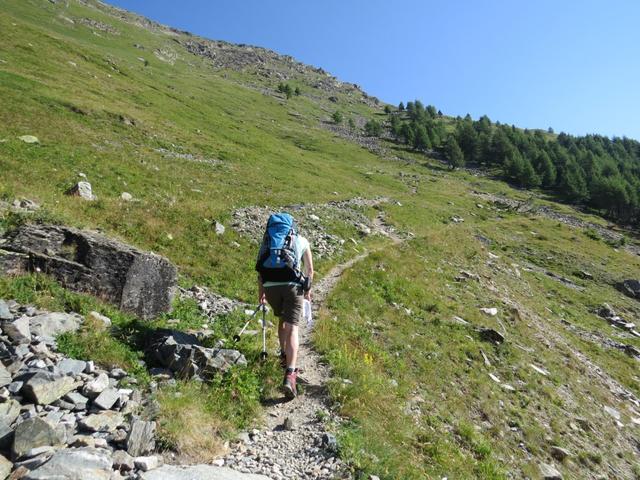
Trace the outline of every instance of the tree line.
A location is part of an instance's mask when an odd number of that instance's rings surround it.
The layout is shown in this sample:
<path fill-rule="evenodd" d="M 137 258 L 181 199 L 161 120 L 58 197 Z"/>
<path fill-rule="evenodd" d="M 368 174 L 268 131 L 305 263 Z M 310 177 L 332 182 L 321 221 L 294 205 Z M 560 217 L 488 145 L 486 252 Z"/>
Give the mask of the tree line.
<path fill-rule="evenodd" d="M 415 150 L 427 153 L 438 152 L 446 158 L 451 168 L 458 168 L 468 164 L 495 170 L 511 183 L 526 188 L 541 188 L 557 195 L 570 202 L 589 206 L 618 221 L 640 225 L 640 142 L 624 137 L 611 138 L 600 135 L 573 136 L 565 133 L 554 135 L 552 128 L 547 131 L 522 129 L 492 121 L 485 115 L 474 121 L 469 115 L 463 118 L 445 118 L 440 111 L 430 105 L 425 107 L 419 100 L 399 104 L 397 109 L 385 108 L 388 118 L 388 130 L 393 139 Z"/>

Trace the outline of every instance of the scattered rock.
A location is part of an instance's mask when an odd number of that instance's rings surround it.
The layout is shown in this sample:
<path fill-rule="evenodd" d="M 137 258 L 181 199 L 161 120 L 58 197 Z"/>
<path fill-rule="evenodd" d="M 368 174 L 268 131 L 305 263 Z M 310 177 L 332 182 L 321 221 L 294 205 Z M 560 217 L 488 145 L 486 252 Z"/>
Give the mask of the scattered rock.
<path fill-rule="evenodd" d="M 64 430 L 56 429 L 54 425 L 48 421 L 39 417 L 34 417 L 23 421 L 18 424 L 14 434 L 13 453 L 16 458 L 20 458 L 33 449 L 38 447 L 49 446 L 55 446 L 63 444 L 64 440 Z"/>
<path fill-rule="evenodd" d="M 117 450 L 112 454 L 113 468 L 123 473 L 128 472 L 134 470 L 135 466 L 133 457 L 123 450 Z"/>
<path fill-rule="evenodd" d="M 151 421 L 145 421 L 138 419 L 133 419 L 130 430 L 126 440 L 127 452 L 134 457 L 138 457 L 150 453 L 155 447 L 155 443 L 154 436 L 156 427 L 156 423 Z"/>
<path fill-rule="evenodd" d="M 133 196 L 130 193 L 126 192 L 122 192 L 120 196 L 121 200 L 128 202 L 133 200 Z"/>
<path fill-rule="evenodd" d="M 192 480 L 196 479 L 201 480 L 270 480 L 270 477 L 264 475 L 243 473 L 224 467 L 220 467 L 205 465 L 186 466 L 166 465 L 150 472 L 142 473 L 141 480 Z"/>
<path fill-rule="evenodd" d="M 32 317 L 29 321 L 32 334 L 46 340 L 53 340 L 59 335 L 70 332 L 74 332 L 78 330 L 82 322 L 82 317 L 76 314 L 72 314 L 57 312 L 52 313 L 48 313 Z"/>
<path fill-rule="evenodd" d="M 0 300 L 0 321 L 12 320 L 13 316 L 9 309 L 8 305 L 7 304 L 4 300 Z"/>
<path fill-rule="evenodd" d="M 91 398 L 95 398 L 106 389 L 109 387 L 109 378 L 106 373 L 100 373 L 96 378 L 89 382 L 85 385 L 83 390 L 84 394 Z"/>
<path fill-rule="evenodd" d="M 122 414 L 118 412 L 108 410 L 99 413 L 90 415 L 79 421 L 79 426 L 86 431 L 95 432 L 113 432 L 124 423 L 124 418 Z"/>
<path fill-rule="evenodd" d="M 60 480 L 64 479 L 83 480 L 110 480 L 112 472 L 112 461 L 108 450 L 86 447 L 74 449 L 68 448 L 57 451 L 48 461 L 41 466 L 30 472 L 25 476 L 25 480 Z"/>
<path fill-rule="evenodd" d="M 58 375 L 44 371 L 40 371 L 30 374 L 26 374 L 16 379 L 24 382 L 21 392 L 25 397 L 39 405 L 48 405 L 68 393 L 76 387 L 74 379 L 68 376 Z"/>
<path fill-rule="evenodd" d="M 18 139 L 28 144 L 36 144 L 40 143 L 38 138 L 32 135 L 22 135 L 24 136 L 19 136 Z"/>
<path fill-rule="evenodd" d="M 59 371 L 64 375 L 68 375 L 75 376 L 83 372 L 86 368 L 86 362 L 79 360 L 64 358 L 57 366 Z"/>
<path fill-rule="evenodd" d="M 558 446 L 551 446 L 550 451 L 551 456 L 555 459 L 561 462 L 565 459 L 571 456 L 570 452 L 566 449 Z"/>
<path fill-rule="evenodd" d="M 17 319 L 8 321 L 2 323 L 2 332 L 8 336 L 14 343 L 23 344 L 30 343 L 31 339 L 31 335 L 29 317 L 24 316 Z"/>
<path fill-rule="evenodd" d="M 617 284 L 616 286 L 621 292 L 630 297 L 636 299 L 640 299 L 640 280 L 632 279 L 627 279 Z"/>
<path fill-rule="evenodd" d="M 91 311 L 88 315 L 88 319 L 95 323 L 99 325 L 101 325 L 107 328 L 111 327 L 112 323 L 110 318 L 95 311 Z"/>
<path fill-rule="evenodd" d="M 222 235 L 224 234 L 226 229 L 225 228 L 223 224 L 217 221 L 214 221 L 214 226 L 216 235 Z"/>
<path fill-rule="evenodd" d="M 496 316 L 498 313 L 498 309 L 495 307 L 488 308 L 484 307 L 479 309 L 481 310 L 480 311 L 490 316 Z"/>
<path fill-rule="evenodd" d="M 287 431 L 290 431 L 294 430 L 294 423 L 292 418 L 291 417 L 287 417 L 284 421 L 283 425 L 283 429 Z"/>
<path fill-rule="evenodd" d="M 98 199 L 92 192 L 92 187 L 90 183 L 86 181 L 80 181 L 70 188 L 65 192 L 66 195 L 77 196 L 83 199 L 89 201 L 93 201 Z"/>
<path fill-rule="evenodd" d="M 620 421 L 619 420 L 621 419 L 621 415 L 619 411 L 613 408 L 608 406 L 604 406 L 604 411 L 616 420 Z"/>
<path fill-rule="evenodd" d="M 0 479 L 6 479 L 10 474 L 13 467 L 13 465 L 7 458 L 2 455 L 0 455 Z"/>
<path fill-rule="evenodd" d="M 135 467 L 145 472 L 155 469 L 161 466 L 163 462 L 162 461 L 162 457 L 157 456 L 143 456 L 134 458 L 134 463 Z"/>
<path fill-rule="evenodd" d="M 547 480 L 563 480 L 562 474 L 553 466 L 542 462 L 539 466 L 540 472 L 542 479 Z"/>
<path fill-rule="evenodd" d="M 498 345 L 503 343 L 505 341 L 505 337 L 500 333 L 493 329 L 489 328 L 481 328 L 478 332 L 481 340 L 493 343 Z"/>
<path fill-rule="evenodd" d="M 112 388 L 105 388 L 93 401 L 93 406 L 99 409 L 104 410 L 108 410 L 112 408 L 119 399 L 120 395 L 116 389 Z"/>
<path fill-rule="evenodd" d="M 337 439 L 334 434 L 328 433 L 324 433 L 321 440 L 322 444 L 323 447 L 327 450 L 332 452 L 336 452 L 338 448 L 338 444 Z"/>

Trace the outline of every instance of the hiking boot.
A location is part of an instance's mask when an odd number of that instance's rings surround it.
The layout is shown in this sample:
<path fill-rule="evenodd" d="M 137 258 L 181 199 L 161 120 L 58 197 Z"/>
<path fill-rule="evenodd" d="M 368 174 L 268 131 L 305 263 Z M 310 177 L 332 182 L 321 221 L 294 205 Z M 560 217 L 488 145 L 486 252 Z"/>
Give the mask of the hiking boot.
<path fill-rule="evenodd" d="M 296 384 L 297 374 L 297 369 L 290 371 L 289 368 L 285 374 L 283 383 L 283 387 L 284 393 L 286 398 L 290 399 L 294 399 L 297 394 Z"/>

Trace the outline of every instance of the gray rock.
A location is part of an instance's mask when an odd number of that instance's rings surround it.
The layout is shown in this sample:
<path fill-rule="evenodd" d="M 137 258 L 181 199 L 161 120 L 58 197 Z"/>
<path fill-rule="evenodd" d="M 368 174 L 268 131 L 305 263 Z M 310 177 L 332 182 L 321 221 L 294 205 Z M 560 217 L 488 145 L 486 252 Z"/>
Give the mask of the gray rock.
<path fill-rule="evenodd" d="M 24 384 L 25 383 L 21 381 L 17 381 L 15 382 L 11 382 L 7 387 L 10 393 L 16 395 L 21 389 Z"/>
<path fill-rule="evenodd" d="M 23 421 L 17 425 L 14 436 L 13 453 L 17 459 L 24 456 L 33 449 L 39 447 L 60 445 L 65 441 L 58 428 L 57 430 L 55 425 L 48 421 L 39 417 L 34 417 Z"/>
<path fill-rule="evenodd" d="M 120 196 L 120 198 L 124 201 L 128 201 L 126 202 L 133 200 L 133 197 L 130 193 L 126 192 L 122 192 Z"/>
<path fill-rule="evenodd" d="M 3 249 L 8 251 L 28 255 L 22 269 L 31 270 L 38 268 L 49 273 L 69 289 L 89 293 L 114 303 L 120 308 L 144 319 L 148 319 L 170 310 L 176 285 L 177 269 L 166 258 L 150 253 L 146 253 L 97 233 L 59 226 L 36 224 L 24 224 L 7 234 Z"/>
<path fill-rule="evenodd" d="M 48 405 L 68 393 L 76 387 L 74 379 L 68 376 L 57 375 L 47 372 L 42 371 L 32 374 L 28 374 L 16 379 L 24 382 L 21 392 L 28 399 L 39 405 Z"/>
<path fill-rule="evenodd" d="M 84 395 L 90 398 L 95 398 L 102 392 L 109 387 L 110 383 L 107 374 L 103 372 L 98 375 L 95 379 L 89 382 L 84 386 L 83 391 Z"/>
<path fill-rule="evenodd" d="M 24 316 L 13 320 L 2 322 L 2 331 L 14 342 L 20 344 L 25 344 L 30 343 L 31 339 L 30 323 L 28 317 Z"/>
<path fill-rule="evenodd" d="M 135 468 L 134 461 L 133 457 L 123 450 L 116 450 L 112 456 L 113 464 L 113 468 L 122 472 L 127 472 L 131 471 Z"/>
<path fill-rule="evenodd" d="M 334 434 L 328 433 L 324 433 L 321 440 L 322 444 L 323 447 L 328 450 L 333 452 L 337 451 L 338 447 L 338 444 L 337 439 Z"/>
<path fill-rule="evenodd" d="M 604 303 L 598 310 L 597 314 L 603 318 L 608 319 L 616 317 L 616 313 L 610 305 L 606 303 Z"/>
<path fill-rule="evenodd" d="M 78 315 L 58 312 L 48 313 L 32 317 L 29 321 L 31 333 L 46 340 L 52 340 L 59 335 L 64 333 L 77 331 L 80 326 L 82 320 Z"/>
<path fill-rule="evenodd" d="M 284 420 L 283 425 L 283 429 L 289 431 L 290 431 L 294 430 L 295 426 L 293 420 L 289 417 L 288 417 Z"/>
<path fill-rule="evenodd" d="M 225 228 L 223 224 L 215 220 L 214 225 L 216 235 L 222 235 L 224 234 L 226 229 Z"/>
<path fill-rule="evenodd" d="M 539 465 L 540 472 L 542 479 L 547 480 L 563 480 L 563 476 L 554 466 L 544 463 Z"/>
<path fill-rule="evenodd" d="M 88 201 L 92 201 L 98 198 L 92 193 L 92 187 L 90 183 L 86 181 L 80 181 L 72 187 L 65 192 L 65 194 L 74 196 L 78 196 L 83 199 Z"/>
<path fill-rule="evenodd" d="M 153 355 L 160 364 L 170 370 L 179 378 L 189 378 L 198 377 L 204 379 L 210 378 L 219 372 L 224 371 L 234 365 L 247 365 L 246 359 L 238 350 L 205 348 L 201 346 L 197 338 L 193 335 L 173 330 L 159 330 L 154 333 L 147 348 L 148 352 Z"/>
<path fill-rule="evenodd" d="M 20 413 L 21 408 L 20 404 L 15 400 L 11 399 L 0 404 L 0 447 L 5 448 L 10 442 L 13 432 L 12 424 L 16 421 Z"/>
<path fill-rule="evenodd" d="M 615 286 L 623 293 L 631 298 L 640 299 L 640 280 L 632 279 L 628 279 L 623 281 Z"/>
<path fill-rule="evenodd" d="M 124 416 L 118 412 L 108 410 L 95 414 L 89 415 L 78 422 L 80 428 L 86 431 L 95 432 L 113 432 L 124 423 Z"/>
<path fill-rule="evenodd" d="M 102 410 L 108 410 L 112 408 L 118 400 L 119 400 L 120 396 L 117 390 L 113 388 L 107 388 L 100 393 L 93 401 L 93 405 L 98 408 Z"/>
<path fill-rule="evenodd" d="M 202 480 L 270 480 L 269 477 L 263 475 L 243 473 L 224 467 L 218 467 L 206 465 L 185 466 L 166 465 L 150 472 L 142 473 L 141 480 L 191 480 L 195 479 Z"/>
<path fill-rule="evenodd" d="M 571 456 L 570 452 L 566 449 L 558 446 L 551 446 L 550 449 L 550 453 L 553 458 L 561 462 L 565 459 Z"/>
<path fill-rule="evenodd" d="M 2 455 L 0 455 L 0 479 L 4 480 L 5 479 L 10 475 L 11 471 L 13 468 L 13 464 L 6 458 Z"/>
<path fill-rule="evenodd" d="M 86 362 L 84 361 L 66 358 L 57 364 L 57 367 L 62 375 L 69 375 L 74 376 L 78 375 L 84 371 L 86 367 Z"/>
<path fill-rule="evenodd" d="M 82 411 L 87 409 L 88 398 L 84 396 L 77 392 L 70 392 L 63 397 L 64 400 L 70 403 L 74 406 L 73 410 L 78 411 Z"/>
<path fill-rule="evenodd" d="M 95 311 L 93 311 L 89 313 L 87 317 L 99 325 L 103 325 L 106 329 L 107 328 L 111 327 L 112 323 L 111 319 L 110 318 Z"/>
<path fill-rule="evenodd" d="M 12 320 L 13 319 L 13 315 L 10 311 L 8 304 L 3 300 L 0 300 L 0 321 Z"/>
<path fill-rule="evenodd" d="M 0 387 L 11 384 L 12 380 L 12 378 L 11 374 L 4 365 L 0 361 Z"/>
<path fill-rule="evenodd" d="M 155 456 L 143 456 L 134 458 L 134 464 L 136 468 L 145 472 L 155 469 L 159 467 L 163 464 L 162 457 L 153 455 Z"/>
<path fill-rule="evenodd" d="M 73 449 L 68 448 L 57 451 L 45 464 L 30 472 L 23 479 L 29 480 L 110 480 L 112 472 L 112 462 L 108 450 L 87 447 L 83 448 Z"/>
<path fill-rule="evenodd" d="M 496 344 L 502 344 L 505 340 L 504 336 L 500 333 L 493 329 L 489 328 L 481 328 L 478 332 L 481 340 Z"/>
<path fill-rule="evenodd" d="M 127 452 L 133 456 L 138 457 L 146 454 L 152 451 L 155 447 L 155 441 L 154 436 L 156 428 L 156 423 L 152 421 L 145 421 L 138 419 L 133 419 L 130 430 L 126 440 Z"/>

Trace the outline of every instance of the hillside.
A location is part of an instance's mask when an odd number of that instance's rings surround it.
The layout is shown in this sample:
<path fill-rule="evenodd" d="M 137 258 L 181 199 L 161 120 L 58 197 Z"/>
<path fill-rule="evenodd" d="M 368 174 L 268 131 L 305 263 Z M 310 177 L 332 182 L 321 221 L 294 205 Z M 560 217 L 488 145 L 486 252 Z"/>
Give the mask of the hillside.
<path fill-rule="evenodd" d="M 26 222 L 54 223 L 95 230 L 139 248 L 161 254 L 177 266 L 180 291 L 172 312 L 146 322 L 92 297 L 67 291 L 46 275 L 0 276 L 0 298 L 52 311 L 76 312 L 85 317 L 94 310 L 111 318 L 113 327 L 103 332 L 88 318 L 83 329 L 58 337 L 58 349 L 67 356 L 127 370 L 154 406 L 141 414 L 158 423 L 157 451 L 170 463 L 222 463 L 237 470 L 266 474 L 273 478 L 491 478 L 640 479 L 640 337 L 634 323 L 640 322 L 640 301 L 620 287 L 621 281 L 639 279 L 640 259 L 636 233 L 560 203 L 540 191 L 515 189 L 480 170 L 450 170 L 435 150 L 408 148 L 388 133 L 368 137 L 362 129 L 368 121 L 387 122 L 384 106 L 357 86 L 340 81 L 324 71 L 262 48 L 202 39 L 93 0 L 4 0 L 0 5 L 0 157 L 0 235 Z M 315 328 L 305 333 L 311 366 L 320 370 L 294 404 L 278 407 L 280 372 L 274 358 L 260 364 L 260 336 L 243 339 L 239 347 L 249 363 L 203 383 L 155 376 L 144 346 L 149 336 L 167 326 L 199 335 L 208 348 L 230 339 L 245 320 L 244 307 L 256 301 L 254 258 L 266 214 L 281 209 L 291 210 L 315 249 L 317 274 L 325 289 L 318 297 Z M 260 445 L 292 437 L 291 449 L 305 436 L 306 471 L 286 463 L 275 468 L 276 450 L 260 451 Z M 304 423 L 289 433 L 280 428 L 284 409 L 304 411 Z M 64 193 L 82 179 L 90 182 L 96 199 L 88 201 Z M 330 450 L 319 439 L 325 431 L 338 438 Z M 455 119 L 441 118 L 443 132 L 455 130 Z M 270 352 L 275 352 L 275 329 L 269 328 Z M 339 126 L 331 117 L 338 110 L 345 117 Z M 25 142 L 24 135 L 37 136 L 37 143 Z"/>

